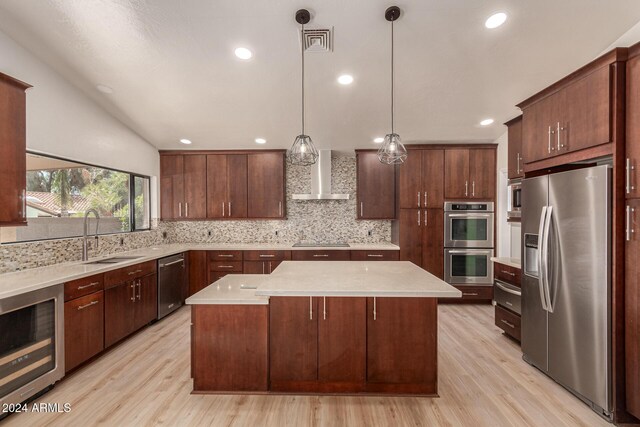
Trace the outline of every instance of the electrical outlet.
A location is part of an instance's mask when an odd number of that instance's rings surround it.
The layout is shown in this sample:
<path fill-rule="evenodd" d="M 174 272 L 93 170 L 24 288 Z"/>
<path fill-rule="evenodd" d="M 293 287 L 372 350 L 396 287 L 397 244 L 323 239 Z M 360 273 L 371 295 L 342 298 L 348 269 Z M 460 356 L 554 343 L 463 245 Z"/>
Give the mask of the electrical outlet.
<path fill-rule="evenodd" d="M 279 236 L 279 232 L 277 229 L 275 232 L 275 236 L 278 237 Z"/>
<path fill-rule="evenodd" d="M 124 246 L 124 239 L 122 236 L 120 239 L 120 246 Z"/>
<path fill-rule="evenodd" d="M 368 230 L 367 232 L 367 236 L 370 237 L 374 236 L 373 235 L 373 230 Z"/>
<path fill-rule="evenodd" d="M 167 233 L 166 231 L 162 233 L 162 237 L 163 239 L 167 239 Z"/>
<path fill-rule="evenodd" d="M 208 237 L 212 237 L 212 231 L 209 230 L 208 233 Z"/>

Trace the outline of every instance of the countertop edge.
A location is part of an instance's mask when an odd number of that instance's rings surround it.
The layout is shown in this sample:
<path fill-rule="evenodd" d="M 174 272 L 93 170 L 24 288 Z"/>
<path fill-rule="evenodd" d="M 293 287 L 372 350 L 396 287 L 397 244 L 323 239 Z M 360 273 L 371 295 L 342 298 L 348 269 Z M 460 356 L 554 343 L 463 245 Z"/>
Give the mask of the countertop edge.
<path fill-rule="evenodd" d="M 509 266 L 514 268 L 521 269 L 521 261 L 513 258 L 501 257 L 492 257 L 489 259 L 493 262 Z"/>

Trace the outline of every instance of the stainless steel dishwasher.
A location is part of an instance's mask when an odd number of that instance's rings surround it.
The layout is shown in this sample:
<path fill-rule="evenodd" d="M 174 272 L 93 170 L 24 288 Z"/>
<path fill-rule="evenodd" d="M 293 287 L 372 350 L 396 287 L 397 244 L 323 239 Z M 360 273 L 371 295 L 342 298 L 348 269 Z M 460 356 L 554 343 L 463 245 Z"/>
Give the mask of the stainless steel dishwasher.
<path fill-rule="evenodd" d="M 184 253 L 180 254 L 158 259 L 158 319 L 162 318 L 174 311 L 183 305 L 184 297 L 184 288 L 186 277 L 186 270 Z"/>

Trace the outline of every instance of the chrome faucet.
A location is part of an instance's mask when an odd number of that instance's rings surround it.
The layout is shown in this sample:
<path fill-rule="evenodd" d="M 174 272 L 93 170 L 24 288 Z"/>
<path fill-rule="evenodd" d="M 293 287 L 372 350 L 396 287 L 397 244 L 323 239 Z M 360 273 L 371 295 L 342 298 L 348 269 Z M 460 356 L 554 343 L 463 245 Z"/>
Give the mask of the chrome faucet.
<path fill-rule="evenodd" d="M 88 261 L 88 218 L 90 213 L 93 213 L 97 219 L 95 235 L 94 234 L 95 240 L 95 248 L 97 248 L 99 240 L 98 239 L 98 230 L 100 219 L 99 213 L 95 209 L 91 208 L 86 211 L 84 217 L 83 245 L 82 261 Z"/>

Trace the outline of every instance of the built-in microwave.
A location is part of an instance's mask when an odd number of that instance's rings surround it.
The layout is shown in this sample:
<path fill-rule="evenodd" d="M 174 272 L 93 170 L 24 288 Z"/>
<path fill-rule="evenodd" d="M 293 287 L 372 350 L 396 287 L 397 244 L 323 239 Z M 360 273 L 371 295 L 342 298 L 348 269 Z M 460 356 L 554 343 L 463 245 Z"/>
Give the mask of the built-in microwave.
<path fill-rule="evenodd" d="M 508 195 L 507 199 L 508 204 L 507 219 L 510 222 L 519 222 L 521 219 L 521 203 L 522 199 L 521 194 L 521 180 L 510 180 L 508 186 Z"/>

